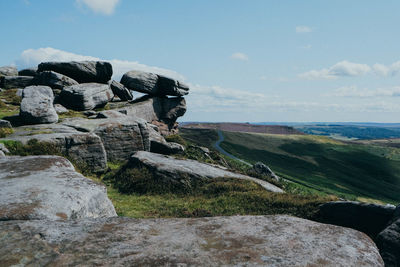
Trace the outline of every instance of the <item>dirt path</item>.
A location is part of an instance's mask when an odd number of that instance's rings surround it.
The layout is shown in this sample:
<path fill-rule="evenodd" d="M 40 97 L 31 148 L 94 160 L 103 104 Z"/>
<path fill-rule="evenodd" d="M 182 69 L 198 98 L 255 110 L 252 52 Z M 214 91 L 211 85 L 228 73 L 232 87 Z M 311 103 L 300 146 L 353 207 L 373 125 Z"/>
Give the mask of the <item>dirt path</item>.
<path fill-rule="evenodd" d="M 227 156 L 232 159 L 237 160 L 249 166 L 251 166 L 253 165 L 249 163 L 236 157 L 223 149 L 223 148 L 220 147 L 220 144 L 224 141 L 224 137 L 222 131 L 218 130 L 218 133 L 219 139 L 214 145 L 215 148 L 221 153 Z"/>

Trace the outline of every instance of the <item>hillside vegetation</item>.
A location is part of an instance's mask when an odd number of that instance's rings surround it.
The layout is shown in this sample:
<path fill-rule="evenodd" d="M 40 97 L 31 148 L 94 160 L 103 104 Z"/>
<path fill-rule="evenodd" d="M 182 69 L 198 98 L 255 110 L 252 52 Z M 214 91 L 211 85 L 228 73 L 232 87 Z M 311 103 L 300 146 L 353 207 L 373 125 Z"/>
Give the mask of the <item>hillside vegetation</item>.
<path fill-rule="evenodd" d="M 358 144 L 349 144 L 333 140 L 328 137 L 304 135 L 277 135 L 233 132 L 222 132 L 226 140 L 220 144 L 222 148 L 236 156 L 251 163 L 261 161 L 267 164 L 279 175 L 287 179 L 328 194 L 334 194 L 345 199 L 373 202 L 381 202 L 398 203 L 400 199 L 399 191 L 400 187 L 400 149 L 392 147 Z M 209 139 L 217 140 L 216 130 L 205 130 L 201 131 L 182 129 L 182 137 L 195 141 L 199 144 L 206 140 L 202 145 L 211 145 Z"/>

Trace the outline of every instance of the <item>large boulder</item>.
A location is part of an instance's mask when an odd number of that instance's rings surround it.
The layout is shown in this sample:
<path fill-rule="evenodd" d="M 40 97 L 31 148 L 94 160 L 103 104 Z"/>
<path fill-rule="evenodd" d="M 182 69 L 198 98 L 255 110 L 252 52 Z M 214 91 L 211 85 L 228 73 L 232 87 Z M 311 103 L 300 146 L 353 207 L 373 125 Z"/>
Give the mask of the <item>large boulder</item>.
<path fill-rule="evenodd" d="M 400 218 L 396 219 L 387 227 L 381 232 L 379 234 L 376 239 L 377 246 L 378 246 L 380 251 L 386 267 L 396 267 L 400 266 Z"/>
<path fill-rule="evenodd" d="M 100 107 L 104 107 L 112 98 L 113 94 L 108 84 L 90 83 L 84 83 L 82 84 L 74 85 L 66 87 L 62 90 L 60 94 L 59 101 L 67 108 L 76 110 L 80 111 L 85 110 L 89 110 Z"/>
<path fill-rule="evenodd" d="M 394 206 L 387 206 L 349 201 L 336 201 L 330 202 L 321 205 L 319 209 L 318 220 L 325 223 L 337 225 L 352 228 L 363 232 L 374 238 L 384 229 L 392 218 L 395 208 Z"/>
<path fill-rule="evenodd" d="M 51 88 L 46 86 L 30 86 L 23 89 L 22 99 L 20 109 L 20 118 L 27 124 L 33 124 L 54 123 L 58 121 L 58 116 L 55 110 L 53 105 L 54 97 L 53 92 Z"/>
<path fill-rule="evenodd" d="M 18 76 L 18 71 L 16 67 L 12 66 L 2 66 L 4 67 L 0 67 L 0 77 L 5 76 Z"/>
<path fill-rule="evenodd" d="M 123 85 L 113 80 L 110 84 L 110 87 L 112 91 L 114 94 L 115 95 L 123 101 L 129 101 L 133 99 L 133 97 L 129 89 L 128 89 Z"/>
<path fill-rule="evenodd" d="M 81 131 L 93 133 L 100 137 L 107 153 L 107 159 L 110 161 L 117 161 L 129 159 L 130 155 L 136 151 L 149 151 L 150 147 L 149 132 L 147 123 L 143 120 L 131 117 L 121 114 L 121 117 L 117 117 L 105 119 L 86 119 L 80 118 L 66 119 L 63 124 Z"/>
<path fill-rule="evenodd" d="M 110 63 L 106 62 L 98 61 L 82 61 L 80 62 L 74 61 L 70 62 L 48 62 L 40 63 L 38 67 L 38 72 L 47 71 L 53 71 L 67 76 L 71 78 L 80 83 L 89 83 L 93 82 L 98 83 L 106 83 L 110 80 L 113 73 L 112 67 Z"/>
<path fill-rule="evenodd" d="M 73 79 L 66 76 L 53 71 L 45 71 L 38 73 L 33 80 L 32 83 L 36 85 L 43 85 L 48 86 L 54 89 L 62 89 L 67 86 L 77 85 L 79 83 L 74 80 Z"/>
<path fill-rule="evenodd" d="M 171 78 L 157 74 L 139 71 L 131 71 L 126 73 L 125 73 L 121 79 L 121 83 L 128 88 L 132 90 L 155 96 L 182 96 L 187 95 L 189 91 L 189 87 L 183 83 Z"/>
<path fill-rule="evenodd" d="M 253 165 L 253 169 L 256 173 L 261 175 L 265 175 L 277 181 L 280 181 L 280 178 L 266 165 L 261 162 L 257 162 L 257 163 Z"/>
<path fill-rule="evenodd" d="M 27 157 L 12 157 L 0 158 L 0 206 L 0 221 L 9 220 L 61 220 L 106 217 L 112 217 L 116 216 L 115 210 L 110 200 L 108 199 L 105 187 L 96 183 L 76 172 L 73 166 L 67 159 L 56 156 L 29 156 Z"/>
<path fill-rule="evenodd" d="M 365 235 L 354 230 L 330 225 L 326 225 L 290 216 L 276 215 L 272 216 L 242 216 L 184 219 L 136 219 L 128 218 L 86 219 L 78 223 L 74 221 L 12 221 L 0 222 L 0 235 L 2 239 L 2 248 L 0 252 L 0 263 L 14 265 L 41 266 L 212 266 L 274 266 L 278 267 L 295 266 L 346 266 L 383 267 L 383 263 L 375 244 Z"/>
<path fill-rule="evenodd" d="M 27 144 L 35 140 L 41 143 L 51 144 L 60 153 L 67 156 L 71 159 L 83 169 L 86 169 L 92 172 L 104 172 L 107 168 L 107 158 L 103 143 L 102 142 L 100 137 L 93 133 L 85 132 L 79 132 L 73 128 L 57 124 L 46 124 L 42 125 L 22 126 L 15 129 L 14 133 L 2 139 L 5 140 L 11 140 L 20 142 L 23 144 Z"/>
<path fill-rule="evenodd" d="M 19 71 L 18 70 L 18 75 L 21 76 L 36 76 L 37 72 L 37 67 L 32 68 L 23 69 Z"/>
<path fill-rule="evenodd" d="M 6 89 L 20 88 L 24 88 L 28 86 L 32 85 L 33 77 L 29 76 L 4 76 L 0 78 L 0 87 Z"/>
<path fill-rule="evenodd" d="M 142 151 L 139 151 L 132 155 L 130 159 L 130 167 L 142 167 L 146 168 L 158 179 L 164 183 L 169 184 L 175 184 L 186 188 L 187 184 L 192 184 L 196 182 L 196 180 L 221 178 L 223 177 L 240 179 L 252 181 L 260 185 L 268 191 L 277 192 L 281 193 L 283 190 L 265 181 L 244 175 L 231 172 L 218 167 L 192 160 L 176 159 L 172 157 L 154 153 Z"/>

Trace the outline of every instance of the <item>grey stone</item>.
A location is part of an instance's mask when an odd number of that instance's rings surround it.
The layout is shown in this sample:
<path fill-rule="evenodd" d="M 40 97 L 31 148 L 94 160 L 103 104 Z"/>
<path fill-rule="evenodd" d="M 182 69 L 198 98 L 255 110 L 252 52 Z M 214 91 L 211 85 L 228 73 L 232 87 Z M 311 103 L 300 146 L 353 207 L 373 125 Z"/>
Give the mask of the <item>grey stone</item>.
<path fill-rule="evenodd" d="M 129 117 L 122 114 L 124 117 L 104 119 L 93 119 L 73 118 L 64 120 L 63 124 L 67 126 L 72 127 L 80 131 L 89 132 L 98 135 L 101 139 L 106 151 L 108 161 L 114 161 L 125 160 L 129 159 L 130 155 L 136 151 L 140 151 L 142 150 L 149 151 L 150 149 L 149 130 L 146 122 L 140 119 Z"/>
<path fill-rule="evenodd" d="M 2 66 L 4 67 L 0 67 L 0 77 L 5 76 L 18 76 L 18 71 L 16 67 L 10 66 Z"/>
<path fill-rule="evenodd" d="M 381 232 L 378 235 L 376 239 L 376 243 L 380 251 L 382 257 L 385 263 L 385 267 L 395 267 L 400 266 L 400 218 L 393 222 Z"/>
<path fill-rule="evenodd" d="M 68 109 L 67 109 L 63 106 L 60 104 L 54 104 L 54 107 L 58 115 L 59 114 L 63 114 L 69 112 Z"/>
<path fill-rule="evenodd" d="M 58 121 L 58 116 L 53 106 L 54 96 L 51 88 L 46 86 L 29 86 L 24 89 L 20 109 L 20 118 L 27 124 L 35 124 L 50 123 L 54 123 Z"/>
<path fill-rule="evenodd" d="M 123 85 L 113 80 L 110 84 L 110 87 L 113 93 L 117 96 L 123 101 L 129 101 L 133 99 L 133 97 L 129 89 L 128 89 Z"/>
<path fill-rule="evenodd" d="M 18 141 L 25 144 L 32 140 L 36 140 L 54 145 L 61 153 L 66 155 L 84 168 L 86 168 L 93 172 L 104 172 L 107 168 L 107 156 L 102 142 L 100 137 L 93 133 L 83 132 L 79 132 L 73 128 L 57 124 L 45 124 L 41 125 L 23 126 L 15 129 L 14 133 L 0 140 L 11 140 Z"/>
<path fill-rule="evenodd" d="M 108 84 L 90 83 L 81 84 L 65 87 L 60 94 L 59 100 L 61 104 L 70 109 L 79 110 L 88 110 L 96 108 L 105 106 L 112 98 L 112 92 Z"/>
<path fill-rule="evenodd" d="M 37 72 L 37 67 L 33 68 L 31 68 L 23 69 L 19 71 L 18 70 L 18 75 L 21 76 L 36 76 Z"/>
<path fill-rule="evenodd" d="M 277 181 L 280 181 L 280 178 L 267 166 L 261 162 L 257 162 L 257 163 L 253 165 L 253 169 L 256 173 L 261 175 L 265 175 Z"/>
<path fill-rule="evenodd" d="M 125 73 L 121 79 L 121 83 L 129 89 L 151 95 L 156 96 L 182 96 L 187 95 L 189 91 L 189 87 L 185 84 L 174 79 L 161 75 L 157 75 L 157 74 L 139 71 L 130 71 Z"/>
<path fill-rule="evenodd" d="M 126 87 L 129 89 L 139 92 L 153 95 L 157 94 L 157 85 L 158 77 L 156 74 L 152 73 L 145 72 L 139 71 L 129 71 L 123 75 L 120 82 Z"/>
<path fill-rule="evenodd" d="M 176 159 L 172 157 L 144 151 L 137 151 L 130 159 L 130 163 L 132 167 L 144 167 L 148 169 L 159 179 L 161 179 L 165 182 L 179 185 L 179 184 L 187 182 L 183 180 L 189 179 L 190 184 L 191 183 L 196 180 L 226 177 L 247 180 L 254 182 L 260 185 L 264 188 L 269 191 L 282 193 L 283 190 L 265 181 L 244 175 L 227 171 L 217 167 L 206 164 L 193 160 L 188 160 Z"/>
<path fill-rule="evenodd" d="M 4 152 L 0 150 L 0 158 L 6 157 L 5 153 Z"/>
<path fill-rule="evenodd" d="M 117 216 L 114 208 L 110 200 L 108 199 L 105 187 L 96 183 L 76 172 L 73 166 L 67 159 L 56 156 L 28 156 L 26 157 L 8 157 L 0 159 L 0 198 L 0 221 L 5 220 L 61 220 L 91 218 L 112 217 Z"/>
<path fill-rule="evenodd" d="M 375 245 L 366 235 L 351 229 L 322 224 L 290 216 L 280 215 L 268 216 L 241 216 L 181 219 L 138 219 L 128 218 L 86 219 L 79 222 L 71 221 L 10 221 L 0 222 L 0 235 L 2 239 L 2 247 L 0 257 L 4 262 L 30 266 L 196 266 L 272 266 L 276 267 L 299 266 L 346 266 L 383 267 L 383 262 Z"/>
<path fill-rule="evenodd" d="M 12 128 L 12 126 L 10 122 L 6 120 L 1 120 L 0 118 L 0 128 Z"/>
<path fill-rule="evenodd" d="M 110 63 L 106 62 L 98 61 L 83 61 L 79 62 L 75 61 L 69 62 L 46 62 L 39 64 L 38 68 L 38 72 L 47 71 L 53 71 L 67 76 L 73 79 L 79 83 L 92 83 L 90 82 L 99 83 L 106 83 L 110 80 L 113 73 L 112 67 Z"/>
<path fill-rule="evenodd" d="M 181 153 L 185 150 L 183 146 L 177 143 L 171 142 L 170 143 L 166 141 L 164 137 L 153 127 L 157 127 L 153 125 L 148 128 L 149 132 L 150 144 L 150 151 L 154 153 L 164 154 L 167 155 Z"/>
<path fill-rule="evenodd" d="M 10 152 L 3 143 L 0 143 L 0 151 L 4 152 L 5 153 L 10 153 Z"/>
<path fill-rule="evenodd" d="M 98 113 L 97 114 L 96 118 L 126 118 L 126 114 L 124 114 L 118 111 L 114 110 L 104 110 L 106 111 L 101 111 Z"/>
<path fill-rule="evenodd" d="M 0 78 L 0 87 L 6 89 L 23 88 L 32 85 L 32 83 L 33 77 L 29 76 L 4 76 Z"/>
<path fill-rule="evenodd" d="M 62 89 L 67 86 L 77 85 L 79 83 L 74 80 L 62 74 L 52 71 L 45 71 L 38 73 L 35 77 L 32 82 L 32 84 L 39 85 L 43 85 L 48 86 L 54 89 Z"/>
<path fill-rule="evenodd" d="M 391 219 L 394 213 L 395 208 L 388 206 L 374 204 L 370 204 L 351 201 L 336 201 L 322 204 L 319 209 L 318 220 L 322 222 L 347 227 L 352 228 L 363 232 L 374 238 L 384 229 Z"/>

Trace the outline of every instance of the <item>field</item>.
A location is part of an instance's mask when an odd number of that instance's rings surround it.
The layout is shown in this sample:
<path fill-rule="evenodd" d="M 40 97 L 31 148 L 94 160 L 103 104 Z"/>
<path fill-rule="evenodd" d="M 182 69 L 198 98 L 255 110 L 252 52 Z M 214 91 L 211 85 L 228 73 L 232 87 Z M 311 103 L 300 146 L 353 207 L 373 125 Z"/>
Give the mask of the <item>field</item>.
<path fill-rule="evenodd" d="M 400 158 L 400 149 L 395 147 L 377 145 L 376 143 L 345 143 L 322 136 L 302 135 L 280 135 L 232 132 L 223 132 L 225 140 L 220 146 L 235 156 L 251 163 L 262 161 L 268 165 L 279 175 L 289 180 L 294 181 L 327 194 L 333 194 L 345 199 L 372 202 L 387 202 L 396 204 L 400 202 Z M 217 140 L 216 130 L 203 130 L 197 133 L 192 130 L 182 129 L 181 133 L 184 138 L 195 140 L 199 143 L 203 140 L 209 140 L 204 145 L 208 146 L 212 143 L 209 139 Z"/>

